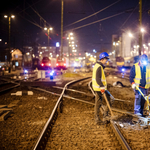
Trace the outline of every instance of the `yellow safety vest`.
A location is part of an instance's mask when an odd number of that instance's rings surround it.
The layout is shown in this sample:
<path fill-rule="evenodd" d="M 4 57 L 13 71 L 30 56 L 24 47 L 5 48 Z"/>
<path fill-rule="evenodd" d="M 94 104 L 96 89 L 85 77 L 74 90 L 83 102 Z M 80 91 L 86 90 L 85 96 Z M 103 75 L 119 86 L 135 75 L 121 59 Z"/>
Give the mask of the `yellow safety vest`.
<path fill-rule="evenodd" d="M 100 65 L 100 64 L 96 63 L 93 69 L 92 82 L 92 86 L 95 92 L 96 91 L 101 91 L 101 89 L 103 89 L 107 90 L 107 85 L 105 76 L 103 67 Z M 101 74 L 102 72 L 101 80 L 104 86 L 105 87 L 100 87 L 100 86 L 96 81 L 96 74 L 97 70 L 100 66 L 101 68 Z"/>
<path fill-rule="evenodd" d="M 134 80 L 135 84 L 139 87 L 141 78 L 141 70 L 139 65 L 138 64 L 138 63 L 133 64 L 135 65 L 135 76 Z M 150 65 L 147 65 L 146 68 L 146 82 L 145 89 L 148 89 L 150 86 Z"/>

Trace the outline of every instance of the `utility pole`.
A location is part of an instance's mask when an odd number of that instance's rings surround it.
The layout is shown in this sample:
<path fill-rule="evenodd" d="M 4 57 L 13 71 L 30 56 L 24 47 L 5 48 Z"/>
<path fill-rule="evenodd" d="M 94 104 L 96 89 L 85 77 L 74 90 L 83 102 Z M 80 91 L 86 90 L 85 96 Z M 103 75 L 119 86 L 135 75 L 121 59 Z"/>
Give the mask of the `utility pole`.
<path fill-rule="evenodd" d="M 49 28 L 48 30 L 48 48 L 49 46 Z"/>
<path fill-rule="evenodd" d="M 60 57 L 62 60 L 63 56 L 63 10 L 64 4 L 64 0 L 61 0 L 61 48 Z"/>
<path fill-rule="evenodd" d="M 9 45 L 8 43 L 9 48 L 8 55 L 9 65 L 10 63 L 11 59 L 10 61 L 11 57 L 11 53 L 9 52 L 11 52 L 10 47 L 11 45 L 10 40 L 11 34 L 10 36 L 11 32 L 10 33 L 11 29 L 11 16 L 9 16 Z"/>
<path fill-rule="evenodd" d="M 8 60 L 10 65 L 11 57 L 10 49 L 11 45 L 11 18 L 15 18 L 15 16 L 13 15 L 9 15 L 11 16 L 4 15 L 4 18 L 8 18 L 9 23 L 8 21 L 9 25 L 9 32 L 8 45 L 8 50 L 9 48 L 7 55 L 8 56 L 7 60 L 7 62 Z"/>
<path fill-rule="evenodd" d="M 139 55 L 141 55 L 142 45 L 142 34 L 141 30 L 142 26 L 142 0 L 139 0 Z"/>

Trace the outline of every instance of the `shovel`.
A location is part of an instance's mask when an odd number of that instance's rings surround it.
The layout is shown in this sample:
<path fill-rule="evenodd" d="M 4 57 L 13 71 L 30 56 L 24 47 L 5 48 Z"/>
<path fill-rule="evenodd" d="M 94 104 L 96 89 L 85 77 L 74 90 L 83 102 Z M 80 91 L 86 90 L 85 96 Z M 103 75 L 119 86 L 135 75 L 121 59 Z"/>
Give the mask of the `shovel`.
<path fill-rule="evenodd" d="M 138 86 L 136 86 L 136 87 L 145 100 L 147 103 L 149 107 L 149 97 L 150 95 L 147 96 L 147 100 L 145 96 L 144 98 L 144 95 L 141 90 L 140 90 Z M 149 108 L 148 109 L 149 111 Z"/>
<path fill-rule="evenodd" d="M 105 93 L 103 95 L 107 105 L 110 112 L 111 113 L 111 117 L 114 117 L 114 115 L 112 111 L 109 103 Z"/>

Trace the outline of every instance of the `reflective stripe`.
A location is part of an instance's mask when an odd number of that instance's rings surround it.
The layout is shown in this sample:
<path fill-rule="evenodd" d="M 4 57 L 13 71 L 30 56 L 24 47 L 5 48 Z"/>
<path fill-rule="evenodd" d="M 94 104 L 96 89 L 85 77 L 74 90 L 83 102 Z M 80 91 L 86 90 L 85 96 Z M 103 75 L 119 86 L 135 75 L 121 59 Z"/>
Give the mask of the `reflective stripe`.
<path fill-rule="evenodd" d="M 92 81 L 96 81 L 97 80 L 92 78 Z"/>
<path fill-rule="evenodd" d="M 145 83 L 148 84 L 150 84 L 150 82 Z"/>
<path fill-rule="evenodd" d="M 101 89 L 105 89 L 107 87 L 100 87 Z"/>
<path fill-rule="evenodd" d="M 145 79 L 150 79 L 150 77 L 149 77 Z"/>
<path fill-rule="evenodd" d="M 139 83 L 135 83 L 135 85 L 139 85 Z"/>
<path fill-rule="evenodd" d="M 98 88 L 100 88 L 100 86 L 93 85 L 93 87 Z"/>
<path fill-rule="evenodd" d="M 142 80 L 139 78 L 135 78 L 135 80 Z"/>
<path fill-rule="evenodd" d="M 107 87 L 102 87 L 93 85 L 93 87 L 98 88 L 105 89 Z"/>
<path fill-rule="evenodd" d="M 101 78 L 101 81 L 106 82 L 106 80 L 102 80 Z"/>

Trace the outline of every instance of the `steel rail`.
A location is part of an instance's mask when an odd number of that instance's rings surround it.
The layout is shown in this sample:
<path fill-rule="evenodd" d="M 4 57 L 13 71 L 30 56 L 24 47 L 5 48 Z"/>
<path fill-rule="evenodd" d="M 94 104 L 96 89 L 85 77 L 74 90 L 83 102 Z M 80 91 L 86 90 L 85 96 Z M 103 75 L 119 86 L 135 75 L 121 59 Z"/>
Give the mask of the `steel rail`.
<path fill-rule="evenodd" d="M 111 120 L 110 122 L 113 130 L 115 134 L 116 135 L 118 140 L 120 141 L 123 148 L 123 149 L 127 150 L 131 150 L 131 149 L 127 142 L 119 130 L 115 123 Z"/>
<path fill-rule="evenodd" d="M 95 96 L 95 92 L 93 90 L 91 86 L 92 81 L 91 80 L 88 84 L 88 86 L 94 96 Z M 118 101 L 126 102 L 130 102 L 132 101 L 126 100 L 124 100 L 116 98 L 113 100 Z"/>
<path fill-rule="evenodd" d="M 12 89 L 20 86 L 20 84 L 16 84 L 18 85 L 12 86 L 10 87 L 0 91 L 0 93 L 2 93 Z"/>
<path fill-rule="evenodd" d="M 80 91 L 72 89 L 67 88 L 66 91 L 70 91 L 75 92 L 89 96 L 93 97 L 93 95 L 91 94 Z M 53 86 L 53 88 L 62 89 L 63 89 L 63 87 Z"/>
<path fill-rule="evenodd" d="M 121 144 L 124 150 L 131 150 L 131 149 L 127 142 L 123 136 L 114 122 L 114 121 L 111 120 L 110 122 L 113 130 L 115 134 L 117 137 L 117 138 Z M 92 92 L 92 94 L 93 92 L 95 96 L 95 94 L 92 88 L 91 87 L 91 83 L 90 81 L 88 85 L 89 87 Z M 110 109 L 113 110 L 113 108 Z M 103 111 L 102 108 L 101 111 Z"/>
<path fill-rule="evenodd" d="M 52 128 L 52 123 L 53 125 L 55 121 L 52 119 L 55 119 L 55 115 L 57 118 L 58 113 L 57 110 L 59 106 L 62 101 L 63 96 L 67 87 L 72 84 L 76 82 L 78 82 L 82 80 L 84 80 L 88 78 L 91 78 L 89 77 L 85 77 L 87 78 L 77 79 L 79 80 L 74 80 L 70 82 L 65 85 L 61 94 L 60 95 L 59 99 L 57 101 L 51 114 L 43 129 L 38 138 L 33 148 L 33 150 L 43 150 L 45 147 L 46 143 L 48 139 L 49 134 L 48 136 L 48 134 L 51 132 Z"/>

